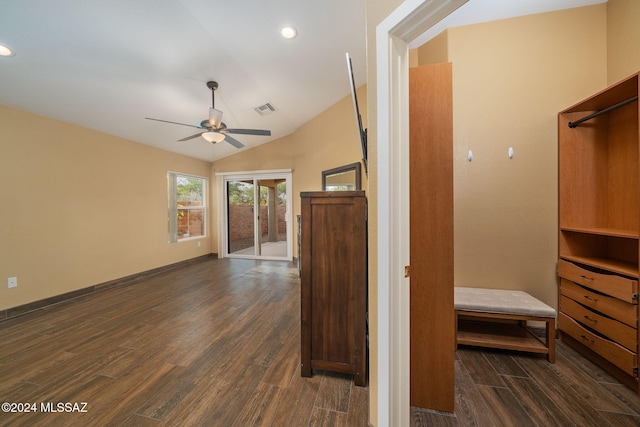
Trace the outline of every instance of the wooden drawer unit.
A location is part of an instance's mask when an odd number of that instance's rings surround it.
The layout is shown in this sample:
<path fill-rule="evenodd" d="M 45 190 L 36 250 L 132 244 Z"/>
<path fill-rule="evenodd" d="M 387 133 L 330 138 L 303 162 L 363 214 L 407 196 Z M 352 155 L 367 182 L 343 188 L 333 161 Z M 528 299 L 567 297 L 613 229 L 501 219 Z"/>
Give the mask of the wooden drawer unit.
<path fill-rule="evenodd" d="M 633 352 L 637 352 L 637 330 L 614 319 L 602 315 L 585 307 L 573 300 L 561 295 L 560 304 L 561 311 L 583 325 L 622 345 Z"/>
<path fill-rule="evenodd" d="M 621 276 L 612 274 L 604 274 L 591 271 L 570 262 L 563 260 L 559 260 L 558 265 L 558 276 L 599 292 L 633 304 L 637 304 L 638 292 L 638 281 Z"/>
<path fill-rule="evenodd" d="M 590 331 L 561 311 L 559 314 L 559 328 L 573 338 L 594 352 L 603 357 L 629 375 L 636 376 L 635 368 L 637 367 L 637 354 L 612 341 L 602 337 Z"/>
<path fill-rule="evenodd" d="M 637 327 L 637 305 L 628 303 L 624 301 L 598 293 L 592 291 L 568 280 L 562 278 L 561 283 L 560 292 L 561 296 L 565 296 L 581 304 L 597 311 L 605 315 L 616 319 L 625 324 L 635 328 Z"/>

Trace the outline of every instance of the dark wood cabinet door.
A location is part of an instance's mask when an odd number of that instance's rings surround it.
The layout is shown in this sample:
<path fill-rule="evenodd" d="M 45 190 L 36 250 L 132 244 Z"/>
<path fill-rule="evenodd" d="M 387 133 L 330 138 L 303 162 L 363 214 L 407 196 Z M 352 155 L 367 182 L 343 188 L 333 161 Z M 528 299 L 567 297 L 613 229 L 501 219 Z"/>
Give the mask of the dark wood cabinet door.
<path fill-rule="evenodd" d="M 366 328 L 367 288 L 366 199 L 361 192 L 312 192 L 302 193 L 301 231 L 302 331 L 302 376 L 311 376 L 313 368 L 353 374 L 356 385 L 366 385 Z"/>

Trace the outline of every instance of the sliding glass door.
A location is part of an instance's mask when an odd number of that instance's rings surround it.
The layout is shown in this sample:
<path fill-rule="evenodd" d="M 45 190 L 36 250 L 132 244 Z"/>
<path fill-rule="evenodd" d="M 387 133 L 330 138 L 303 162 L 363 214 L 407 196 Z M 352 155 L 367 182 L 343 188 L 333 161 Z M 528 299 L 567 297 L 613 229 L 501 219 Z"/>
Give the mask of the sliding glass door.
<path fill-rule="evenodd" d="M 225 231 L 225 237 L 224 241 L 225 251 L 224 256 L 230 257 L 287 260 L 292 260 L 290 220 L 290 173 L 255 173 L 257 174 L 229 175 L 224 175 Z"/>

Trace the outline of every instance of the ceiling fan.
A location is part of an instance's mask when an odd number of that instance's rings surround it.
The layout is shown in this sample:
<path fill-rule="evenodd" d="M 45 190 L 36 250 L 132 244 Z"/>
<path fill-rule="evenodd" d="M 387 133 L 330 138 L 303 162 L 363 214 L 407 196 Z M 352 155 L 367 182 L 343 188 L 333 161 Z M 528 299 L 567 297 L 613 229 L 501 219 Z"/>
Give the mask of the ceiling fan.
<path fill-rule="evenodd" d="M 237 148 L 241 148 L 245 145 L 228 134 L 258 135 L 259 136 L 271 136 L 271 130 L 245 129 L 227 128 L 226 124 L 222 121 L 222 111 L 215 109 L 215 91 L 218 87 L 217 81 L 209 81 L 206 85 L 211 90 L 212 96 L 212 108 L 209 109 L 209 119 L 201 122 L 199 126 L 158 119 L 145 117 L 145 119 L 202 129 L 202 131 L 196 134 L 183 138 L 177 141 L 185 141 L 199 137 L 201 137 L 210 142 L 215 144 L 224 140 Z"/>

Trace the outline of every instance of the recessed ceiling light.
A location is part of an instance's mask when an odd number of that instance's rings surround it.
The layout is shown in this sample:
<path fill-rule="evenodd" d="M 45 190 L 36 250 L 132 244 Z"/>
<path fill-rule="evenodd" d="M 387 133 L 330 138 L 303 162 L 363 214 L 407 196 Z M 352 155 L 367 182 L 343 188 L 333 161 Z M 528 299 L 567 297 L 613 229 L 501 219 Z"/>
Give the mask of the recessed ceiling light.
<path fill-rule="evenodd" d="M 291 26 L 286 26 L 282 28 L 280 32 L 283 38 L 290 39 L 296 38 L 298 33 L 296 28 L 295 28 Z"/>
<path fill-rule="evenodd" d="M 8 57 L 13 56 L 15 54 L 12 49 L 4 45 L 0 44 L 0 56 Z"/>

